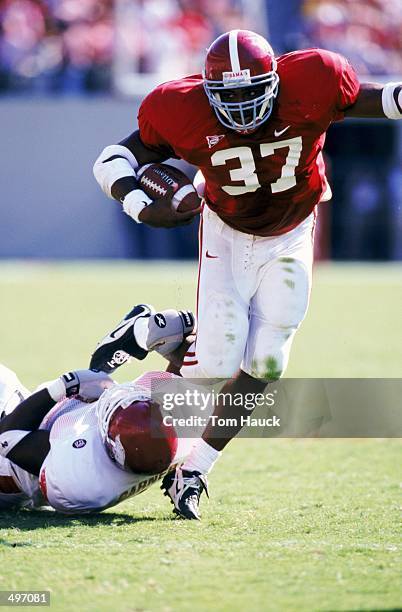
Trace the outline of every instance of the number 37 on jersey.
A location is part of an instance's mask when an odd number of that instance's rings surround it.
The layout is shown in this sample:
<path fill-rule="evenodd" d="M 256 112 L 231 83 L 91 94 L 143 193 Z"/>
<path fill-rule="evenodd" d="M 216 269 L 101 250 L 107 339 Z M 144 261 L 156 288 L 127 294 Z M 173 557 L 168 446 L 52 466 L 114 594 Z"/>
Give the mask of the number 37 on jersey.
<path fill-rule="evenodd" d="M 240 164 L 238 168 L 231 169 L 229 172 L 230 180 L 237 183 L 241 182 L 244 184 L 228 185 L 222 185 L 222 190 L 230 196 L 236 196 L 254 192 L 262 186 L 256 171 L 256 166 L 251 147 L 245 146 L 240 146 L 217 151 L 211 156 L 211 162 L 214 167 L 226 165 L 228 161 L 237 159 Z M 280 176 L 274 181 L 270 185 L 273 194 L 285 191 L 292 188 L 296 185 L 296 179 L 295 172 L 300 160 L 302 149 L 302 137 L 298 136 L 284 140 L 260 144 L 260 153 L 262 158 L 273 155 L 280 149 L 286 148 L 287 152 L 283 166 L 282 165 Z"/>

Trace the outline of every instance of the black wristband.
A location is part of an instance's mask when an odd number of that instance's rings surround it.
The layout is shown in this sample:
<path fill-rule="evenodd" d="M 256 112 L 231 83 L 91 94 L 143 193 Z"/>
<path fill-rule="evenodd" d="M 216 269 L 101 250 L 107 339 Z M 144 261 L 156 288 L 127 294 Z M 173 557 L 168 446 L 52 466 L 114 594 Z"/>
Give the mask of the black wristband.
<path fill-rule="evenodd" d="M 131 176 L 127 176 L 119 179 L 114 182 L 111 188 L 111 193 L 114 199 L 122 202 L 127 194 L 134 190 L 141 188 L 138 182 L 135 177 Z"/>
<path fill-rule="evenodd" d="M 78 375 L 74 372 L 70 372 L 62 375 L 61 377 L 65 385 L 66 389 L 66 397 L 70 397 L 79 393 L 80 381 Z"/>

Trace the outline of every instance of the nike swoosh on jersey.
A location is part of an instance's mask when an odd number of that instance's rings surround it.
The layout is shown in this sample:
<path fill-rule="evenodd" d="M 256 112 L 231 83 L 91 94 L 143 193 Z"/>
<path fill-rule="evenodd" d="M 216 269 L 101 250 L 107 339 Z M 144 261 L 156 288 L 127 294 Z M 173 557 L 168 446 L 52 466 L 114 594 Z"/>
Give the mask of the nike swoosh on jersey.
<path fill-rule="evenodd" d="M 275 130 L 274 132 L 274 136 L 277 137 L 278 137 L 285 133 L 291 126 L 289 125 L 284 128 L 285 129 L 279 130 Z"/>
<path fill-rule="evenodd" d="M 219 258 L 219 256 L 215 256 L 210 254 L 209 253 L 208 249 L 206 252 L 206 257 L 209 258 Z"/>

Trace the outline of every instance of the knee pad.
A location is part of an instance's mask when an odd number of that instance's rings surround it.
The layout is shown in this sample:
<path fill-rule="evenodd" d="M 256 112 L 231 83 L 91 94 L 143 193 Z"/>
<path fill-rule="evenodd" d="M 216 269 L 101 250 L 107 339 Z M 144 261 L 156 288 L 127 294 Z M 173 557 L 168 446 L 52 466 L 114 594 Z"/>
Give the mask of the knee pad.
<path fill-rule="evenodd" d="M 297 328 L 303 320 L 308 308 L 311 281 L 309 269 L 302 261 L 290 258 L 282 258 L 277 261 L 271 276 L 269 286 L 270 291 L 267 297 L 268 302 L 265 308 L 260 308 L 265 315 L 267 320 L 274 326 L 281 328 Z"/>
<path fill-rule="evenodd" d="M 279 328 L 263 323 L 249 339 L 246 349 L 245 357 L 241 366 L 243 371 L 256 378 L 268 381 L 277 380 L 283 375 L 288 364 L 290 351 L 293 339 L 296 331 L 296 327 L 290 328 Z"/>

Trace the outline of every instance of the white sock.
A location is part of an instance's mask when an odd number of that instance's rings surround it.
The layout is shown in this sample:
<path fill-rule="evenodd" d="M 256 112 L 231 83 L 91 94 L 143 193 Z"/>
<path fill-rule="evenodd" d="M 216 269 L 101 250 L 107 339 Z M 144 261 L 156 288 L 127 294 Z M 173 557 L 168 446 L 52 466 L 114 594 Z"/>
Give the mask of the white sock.
<path fill-rule="evenodd" d="M 182 466 L 182 469 L 188 471 L 196 471 L 202 474 L 208 474 L 219 457 L 221 453 L 208 444 L 202 438 L 193 446 L 192 450 Z"/>

